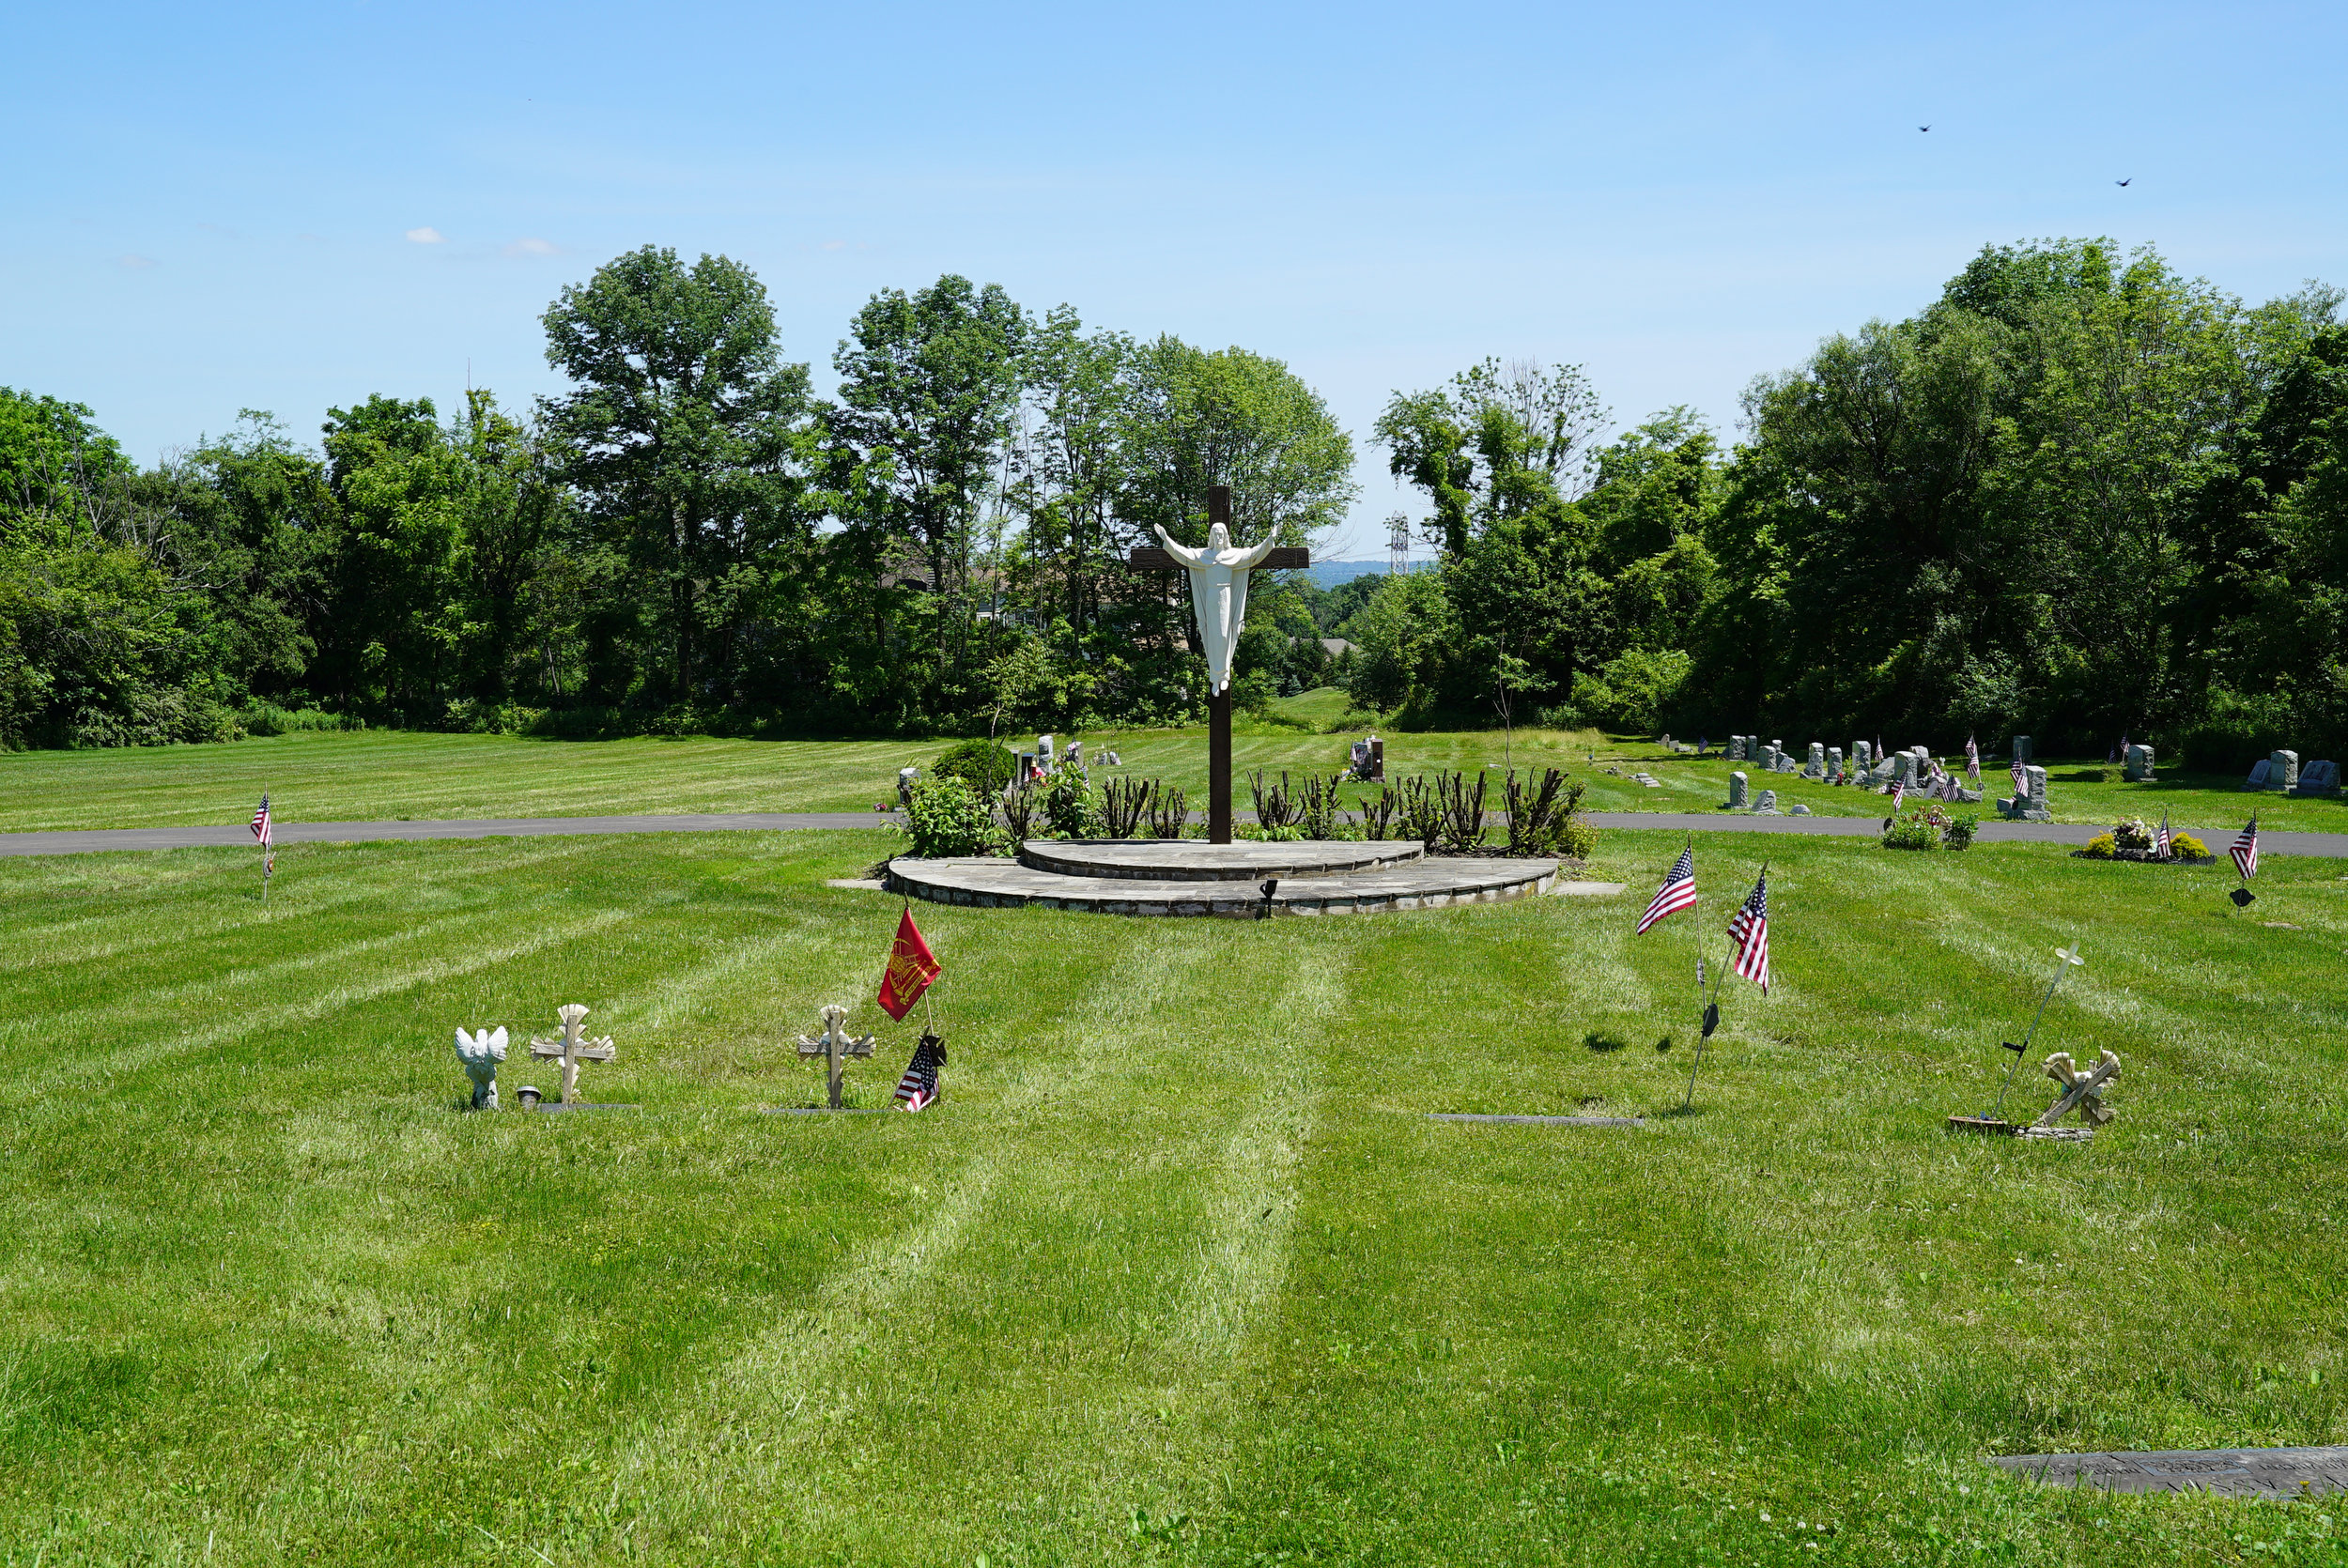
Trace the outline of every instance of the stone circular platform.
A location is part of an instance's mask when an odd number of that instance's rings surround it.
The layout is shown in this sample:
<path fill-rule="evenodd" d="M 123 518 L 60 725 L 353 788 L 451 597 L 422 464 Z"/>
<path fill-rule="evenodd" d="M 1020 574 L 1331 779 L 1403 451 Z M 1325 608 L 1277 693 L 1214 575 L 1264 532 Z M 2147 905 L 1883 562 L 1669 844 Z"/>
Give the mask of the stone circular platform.
<path fill-rule="evenodd" d="M 1265 878 L 1341 875 L 1425 858 L 1417 840 L 1248 842 L 1219 846 L 1197 840 L 1138 839 L 1118 840 L 1046 840 L 1025 841 L 1017 861 L 1028 869 L 1067 876 L 1121 878 L 1150 881 L 1259 882 Z"/>
<path fill-rule="evenodd" d="M 1268 911 L 1280 915 L 1383 912 L 1496 901 L 1538 894 L 1552 884 L 1560 867 L 1552 859 L 1425 857 L 1417 843 L 1324 841 L 1211 845 L 1196 840 L 1030 841 L 1018 862 L 1001 858 L 895 859 L 885 879 L 889 891 L 939 902 L 989 907 L 1041 906 L 1136 916 L 1257 916 L 1267 905 L 1257 885 L 1268 877 L 1279 879 Z"/>

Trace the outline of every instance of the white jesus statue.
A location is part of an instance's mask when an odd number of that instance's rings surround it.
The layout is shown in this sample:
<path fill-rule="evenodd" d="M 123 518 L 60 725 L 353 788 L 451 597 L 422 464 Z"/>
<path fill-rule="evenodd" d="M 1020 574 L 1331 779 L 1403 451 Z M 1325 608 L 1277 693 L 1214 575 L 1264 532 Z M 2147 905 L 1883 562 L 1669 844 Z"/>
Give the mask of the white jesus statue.
<path fill-rule="evenodd" d="M 1155 530 L 1168 555 L 1189 571 L 1197 623 L 1203 643 L 1212 694 L 1228 689 L 1237 639 L 1244 623 L 1249 572 L 1264 561 L 1275 545 L 1270 537 L 1251 549 L 1232 546 L 1228 528 L 1219 521 L 1212 526 L 1207 546 L 1199 550 L 1177 545 L 1160 525 Z"/>

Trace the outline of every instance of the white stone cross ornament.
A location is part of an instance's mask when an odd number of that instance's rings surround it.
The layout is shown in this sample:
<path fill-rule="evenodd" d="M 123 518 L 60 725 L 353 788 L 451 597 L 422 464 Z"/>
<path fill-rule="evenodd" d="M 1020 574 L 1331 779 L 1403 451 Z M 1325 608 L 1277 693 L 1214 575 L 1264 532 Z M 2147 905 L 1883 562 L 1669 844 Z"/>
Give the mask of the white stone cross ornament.
<path fill-rule="evenodd" d="M 615 1059 L 616 1050 L 610 1036 L 590 1042 L 584 1038 L 580 1025 L 590 1009 L 579 1004 L 564 1004 L 557 1009 L 564 1032 L 556 1040 L 531 1039 L 531 1053 L 533 1058 L 559 1059 L 562 1063 L 561 1102 L 566 1105 L 576 1103 L 578 1069 L 581 1061 L 610 1062 Z"/>
<path fill-rule="evenodd" d="M 870 1057 L 873 1052 L 873 1036 L 849 1037 L 844 1023 L 849 1008 L 834 1003 L 821 1008 L 825 1027 L 821 1038 L 813 1040 L 803 1035 L 797 1037 L 797 1054 L 802 1058 L 824 1057 L 827 1060 L 829 1108 L 842 1109 L 843 1066 L 847 1057 Z"/>
<path fill-rule="evenodd" d="M 2083 1119 L 2098 1127 L 2112 1120 L 2117 1113 L 2101 1102 L 2100 1091 L 2120 1074 L 2121 1062 L 2114 1053 L 2106 1049 L 2093 1070 L 2079 1071 L 2069 1053 L 2058 1053 L 2046 1059 L 2046 1074 L 2063 1087 L 2064 1092 L 2035 1125 L 2042 1128 L 2052 1128 L 2075 1106 L 2079 1109 Z"/>

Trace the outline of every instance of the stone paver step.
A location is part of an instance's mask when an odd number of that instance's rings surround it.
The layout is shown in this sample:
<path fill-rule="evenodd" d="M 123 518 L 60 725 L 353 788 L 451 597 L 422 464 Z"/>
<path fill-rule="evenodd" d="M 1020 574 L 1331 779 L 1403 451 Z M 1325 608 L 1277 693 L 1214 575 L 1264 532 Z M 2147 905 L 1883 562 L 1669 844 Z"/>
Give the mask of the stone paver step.
<path fill-rule="evenodd" d="M 1123 915 L 1252 917 L 1265 911 L 1266 902 L 1253 883 L 1222 879 L 1151 880 L 1132 875 L 1071 877 L 999 858 L 902 858 L 890 862 L 886 879 L 889 891 L 939 902 L 987 907 L 1040 906 Z M 1542 893 L 1558 875 L 1558 862 L 1546 859 L 1424 858 L 1330 875 L 1281 877 L 1270 901 L 1270 914 L 1310 915 L 1396 911 L 1510 899 Z"/>

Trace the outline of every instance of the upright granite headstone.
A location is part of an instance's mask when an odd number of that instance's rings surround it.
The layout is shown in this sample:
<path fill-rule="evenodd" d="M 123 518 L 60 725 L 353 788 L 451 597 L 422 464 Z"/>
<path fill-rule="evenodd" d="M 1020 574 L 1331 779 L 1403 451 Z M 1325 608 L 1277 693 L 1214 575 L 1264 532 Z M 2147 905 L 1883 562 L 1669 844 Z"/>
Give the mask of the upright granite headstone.
<path fill-rule="evenodd" d="M 1827 770 L 1829 776 L 1839 779 L 1842 773 L 1843 754 L 1841 748 L 1827 748 Z"/>
<path fill-rule="evenodd" d="M 1763 743 L 1758 749 L 1758 761 L 1762 771 L 1772 773 L 1776 771 L 1778 749 L 1774 743 Z"/>
<path fill-rule="evenodd" d="M 2044 767 L 2032 764 L 2025 768 L 2026 793 L 2000 801 L 2000 811 L 2008 820 L 2052 822 L 2047 799 L 2047 775 Z"/>
<path fill-rule="evenodd" d="M 1730 794 L 1727 807 L 1736 811 L 1747 808 L 1749 781 L 1747 775 L 1743 770 L 1732 771 L 1730 777 Z"/>
<path fill-rule="evenodd" d="M 2013 761 L 2026 766 L 2033 761 L 2032 736 L 2018 734 L 2013 737 Z"/>
<path fill-rule="evenodd" d="M 1871 743 L 1863 740 L 1854 742 L 1851 753 L 1853 771 L 1857 774 L 1862 776 L 1869 772 L 1873 764 Z"/>
<path fill-rule="evenodd" d="M 2155 776 L 2155 749 L 2148 745 L 2131 744 L 2126 750 L 2124 766 L 2124 779 L 2134 782 L 2152 782 Z"/>
<path fill-rule="evenodd" d="M 1803 770 L 1803 776 L 1813 779 L 1824 777 L 1826 769 L 1825 749 L 1821 743 L 1813 742 L 1808 745 L 1806 764 Z"/>
<path fill-rule="evenodd" d="M 2340 786 L 2339 767 L 2336 762 L 2326 760 L 2310 762 L 2302 771 L 2298 784 L 2293 792 L 2300 796 L 2327 796 L 2339 793 Z"/>
<path fill-rule="evenodd" d="M 2270 768 L 2266 783 L 2268 789 L 2283 792 L 2294 791 L 2299 782 L 2299 757 L 2296 751 L 2278 749 L 2270 754 Z"/>
<path fill-rule="evenodd" d="M 2254 789 L 2263 789 L 2266 787 L 2272 765 L 2271 761 L 2262 759 L 2254 764 L 2246 781 L 2246 788 Z"/>
<path fill-rule="evenodd" d="M 1783 814 L 1779 807 L 1777 792 L 1772 789 L 1760 792 L 1753 808 L 1754 814 L 1769 815 Z"/>

